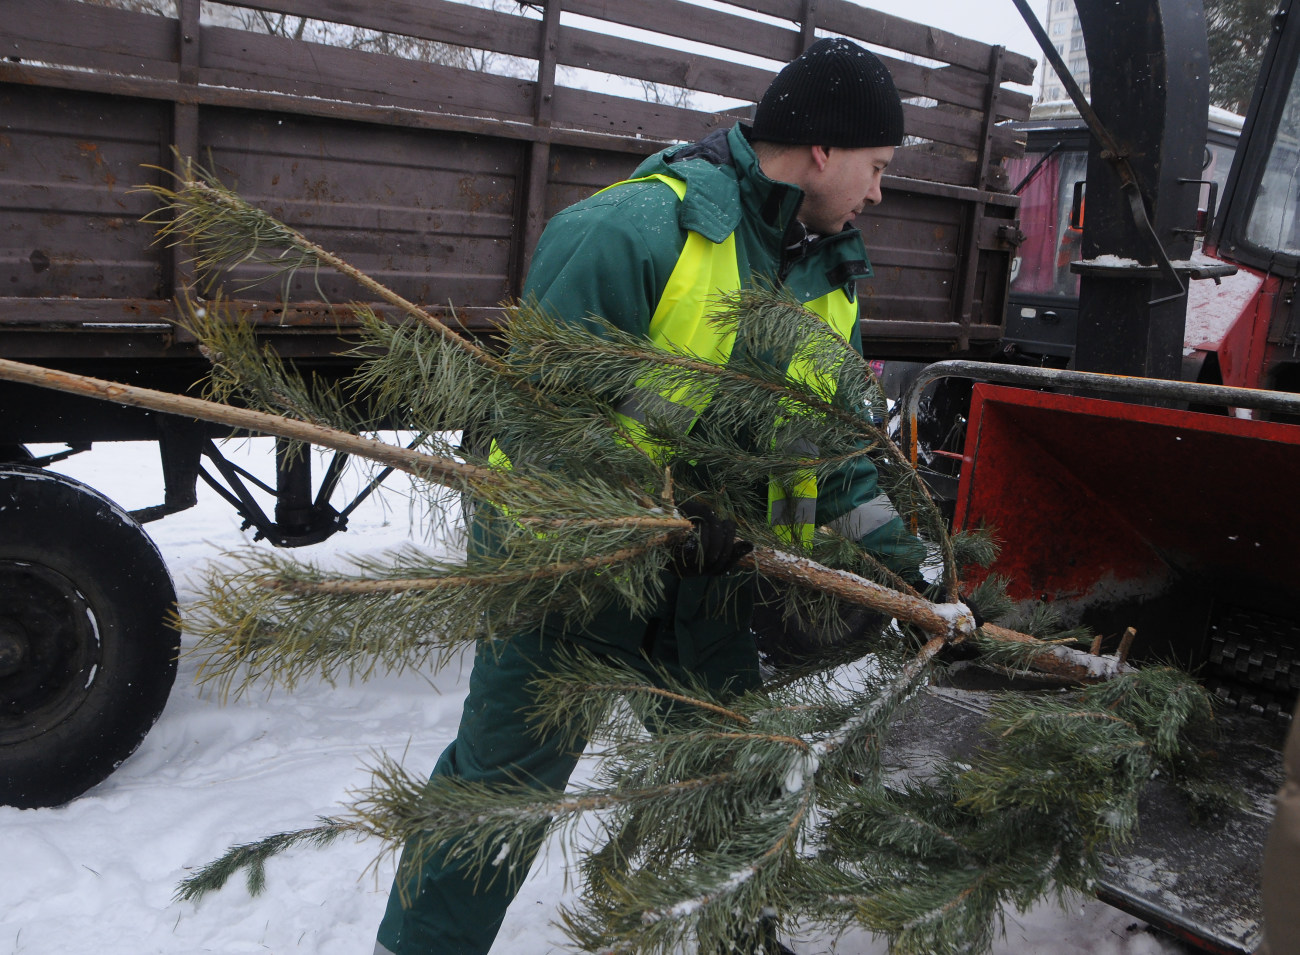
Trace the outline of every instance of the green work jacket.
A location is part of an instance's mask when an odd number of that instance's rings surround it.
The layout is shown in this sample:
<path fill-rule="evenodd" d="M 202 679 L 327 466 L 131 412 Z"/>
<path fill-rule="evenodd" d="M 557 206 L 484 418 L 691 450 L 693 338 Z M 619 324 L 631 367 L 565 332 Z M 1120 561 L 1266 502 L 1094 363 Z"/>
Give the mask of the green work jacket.
<path fill-rule="evenodd" d="M 734 235 L 739 277 L 747 283 L 779 284 L 806 303 L 840 288 L 853 299 L 857 279 L 871 274 L 861 235 L 855 228 L 808 242 L 796 217 L 803 195 L 800 188 L 765 177 L 741 125 L 696 143 L 667 149 L 645 160 L 629 179 L 661 174 L 686 183 L 684 197 L 659 180 L 622 183 L 553 215 L 534 254 L 522 296 L 562 318 L 600 330 L 585 317 L 597 314 L 627 332 L 648 337 L 650 320 L 691 231 L 717 244 Z M 921 548 L 879 491 L 875 467 L 864 456 L 822 482 L 817 498 L 816 523 L 835 525 L 900 573 L 915 574 Z M 673 580 L 653 631 L 672 634 L 682 665 L 690 666 L 730 631 L 748 626 L 749 589 L 730 577 Z M 603 649 L 640 653 L 643 627 L 618 611 L 607 611 L 585 633 L 567 635 Z M 850 343 L 861 352 L 860 330 L 855 327 Z"/>

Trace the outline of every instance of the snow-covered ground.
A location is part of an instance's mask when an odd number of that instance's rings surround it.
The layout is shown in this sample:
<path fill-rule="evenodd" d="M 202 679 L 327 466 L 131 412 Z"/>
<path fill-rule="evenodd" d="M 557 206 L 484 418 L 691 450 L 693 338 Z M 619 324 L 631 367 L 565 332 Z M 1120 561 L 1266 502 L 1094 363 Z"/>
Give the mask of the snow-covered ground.
<path fill-rule="evenodd" d="M 369 955 L 395 864 L 372 843 L 343 843 L 324 850 L 300 849 L 270 862 L 267 890 L 252 898 L 240 881 L 196 904 L 173 901 L 174 888 L 192 867 L 211 860 L 231 845 L 311 823 L 366 783 L 375 752 L 387 751 L 422 772 L 430 768 L 458 724 L 468 660 L 427 679 L 414 674 L 334 687 L 320 683 L 222 702 L 196 688 L 193 661 L 185 657 L 167 708 L 137 752 L 109 779 L 67 807 L 26 811 L 0 807 L 0 955 L 123 955 L 286 952 Z M 1093 900 L 1079 900 L 1066 911 L 1045 904 L 1024 915 L 1009 912 L 1000 953 L 1168 955 L 1184 950 L 1174 942 L 1152 934 L 1132 918 Z M 249 540 L 232 511 L 201 485 L 200 506 L 148 526 L 174 575 L 182 605 L 193 596 L 202 565 Z M 550 922 L 565 893 L 563 860 L 556 851 L 537 867 L 516 901 L 493 950 L 496 955 L 537 955 L 565 951 L 563 935 Z M 61 463 L 59 469 L 96 487 L 129 509 L 159 503 L 163 486 L 152 445 L 105 445 Z M 396 480 L 388 493 L 354 513 L 350 532 L 300 552 L 322 560 L 390 547 L 413 536 L 402 482 Z M 836 938 L 814 935 L 792 941 L 800 954 L 883 955 L 887 947 L 861 932 Z M 271 457 L 267 441 L 228 444 L 228 452 L 257 473 L 268 474 Z"/>

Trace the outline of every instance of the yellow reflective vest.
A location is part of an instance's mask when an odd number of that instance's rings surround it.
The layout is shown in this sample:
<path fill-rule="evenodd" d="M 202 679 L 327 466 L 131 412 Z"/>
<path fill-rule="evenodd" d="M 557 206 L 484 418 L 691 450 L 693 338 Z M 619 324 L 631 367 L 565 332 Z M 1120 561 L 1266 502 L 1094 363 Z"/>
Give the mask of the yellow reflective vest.
<path fill-rule="evenodd" d="M 721 329 L 711 320 L 720 297 L 742 288 L 734 234 L 716 244 L 697 232 L 690 231 L 649 323 L 649 338 L 657 347 L 675 354 L 690 355 L 723 366 L 729 361 L 734 344 L 734 328 Z M 653 381 L 645 381 L 619 403 L 616 410 L 625 429 L 639 445 L 654 453 L 645 437 L 645 424 L 649 417 L 682 421 L 688 431 L 709 403 L 709 395 L 696 388 L 659 389 Z M 816 520 L 817 478 L 812 469 L 806 469 L 789 487 L 771 479 L 768 486 L 767 518 L 778 538 L 790 544 L 811 545 Z M 841 287 L 805 304 L 848 342 L 857 323 L 858 307 Z M 816 373 L 807 360 L 796 357 L 787 370 L 787 377 L 816 391 L 829 402 L 834 397 L 836 382 Z M 685 197 L 686 182 L 661 174 L 654 174 L 625 182 L 659 181 L 671 188 L 680 201 Z M 816 447 L 799 448 L 811 459 L 817 455 Z"/>

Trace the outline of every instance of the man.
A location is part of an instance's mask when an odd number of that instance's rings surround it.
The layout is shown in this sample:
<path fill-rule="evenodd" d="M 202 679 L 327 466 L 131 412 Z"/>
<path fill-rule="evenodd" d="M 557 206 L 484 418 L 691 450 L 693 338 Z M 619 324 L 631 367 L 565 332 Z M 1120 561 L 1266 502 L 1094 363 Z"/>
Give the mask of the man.
<path fill-rule="evenodd" d="M 725 364 L 732 348 L 705 319 L 714 296 L 757 282 L 784 286 L 861 349 L 855 283 L 871 272 L 854 218 L 881 201 L 881 178 L 904 134 L 901 101 L 887 70 L 873 54 L 844 39 L 823 39 L 781 71 L 758 104 L 752 131 L 743 125 L 652 156 L 630 178 L 552 217 L 534 255 L 523 296 L 569 322 L 595 314 L 662 347 L 690 344 L 691 351 Z M 576 645 L 634 666 L 653 679 L 656 666 L 677 677 L 702 679 L 715 692 L 741 691 L 759 686 L 758 655 L 749 625 L 753 590 L 723 577 L 734 553 L 724 521 L 722 549 L 701 544 L 719 558 L 669 576 L 658 611 L 644 619 L 610 608 L 579 632 L 521 634 L 476 657 L 458 737 L 442 755 L 433 775 L 492 782 L 528 781 L 540 788 L 562 790 L 583 746 L 540 736 L 521 715 L 528 683 L 566 645 Z M 435 853 L 401 888 L 395 885 L 378 936 L 377 955 L 481 955 L 489 950 L 519 881 L 502 878 L 481 885 Z M 771 519 L 796 538 L 827 522 L 868 549 L 899 574 L 916 579 L 920 548 L 877 485 L 875 467 L 863 456 L 835 479 L 796 498 L 768 497 Z M 619 410 L 635 425 L 638 403 L 631 395 Z M 718 529 L 718 522 L 705 515 L 702 532 Z"/>

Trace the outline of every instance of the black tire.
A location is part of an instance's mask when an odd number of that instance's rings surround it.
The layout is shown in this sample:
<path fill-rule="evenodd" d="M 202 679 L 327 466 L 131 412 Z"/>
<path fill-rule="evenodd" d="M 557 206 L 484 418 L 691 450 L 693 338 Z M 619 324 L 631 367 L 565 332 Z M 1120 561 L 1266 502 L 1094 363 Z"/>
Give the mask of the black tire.
<path fill-rule="evenodd" d="M 172 619 L 175 589 L 159 551 L 138 524 L 113 502 L 80 482 L 47 471 L 0 465 L 0 803 L 25 808 L 57 805 L 70 801 L 107 777 L 135 750 L 162 711 L 175 677 L 180 640 Z"/>

